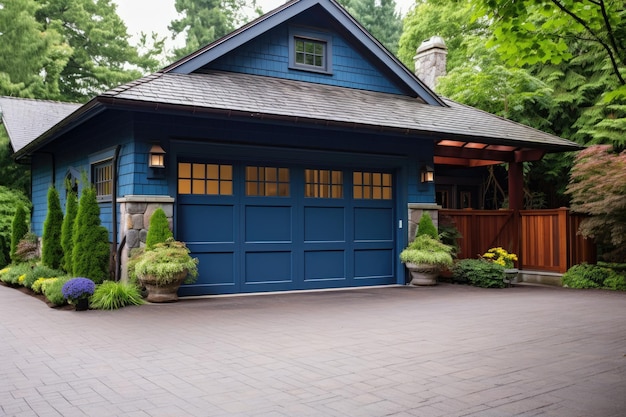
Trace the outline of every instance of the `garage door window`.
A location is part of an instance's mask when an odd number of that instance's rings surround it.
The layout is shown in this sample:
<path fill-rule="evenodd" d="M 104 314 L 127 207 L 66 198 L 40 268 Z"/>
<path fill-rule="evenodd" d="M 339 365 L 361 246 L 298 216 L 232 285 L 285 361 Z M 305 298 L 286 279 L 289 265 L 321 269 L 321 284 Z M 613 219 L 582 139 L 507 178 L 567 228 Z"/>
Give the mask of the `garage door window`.
<path fill-rule="evenodd" d="M 232 165 L 216 164 L 186 163 L 178 163 L 178 194 L 220 195 L 233 195 L 233 184 Z"/>
<path fill-rule="evenodd" d="M 247 166 L 246 169 L 246 196 L 272 196 L 287 197 L 290 195 L 289 182 L 289 168 Z"/>
<path fill-rule="evenodd" d="M 392 179 L 391 174 L 387 173 L 369 172 L 362 172 L 358 171 L 353 173 L 353 194 L 355 199 L 391 200 L 392 196 Z"/>
<path fill-rule="evenodd" d="M 314 198 L 343 198 L 343 175 L 342 171 L 307 169 L 305 171 L 305 197 Z"/>

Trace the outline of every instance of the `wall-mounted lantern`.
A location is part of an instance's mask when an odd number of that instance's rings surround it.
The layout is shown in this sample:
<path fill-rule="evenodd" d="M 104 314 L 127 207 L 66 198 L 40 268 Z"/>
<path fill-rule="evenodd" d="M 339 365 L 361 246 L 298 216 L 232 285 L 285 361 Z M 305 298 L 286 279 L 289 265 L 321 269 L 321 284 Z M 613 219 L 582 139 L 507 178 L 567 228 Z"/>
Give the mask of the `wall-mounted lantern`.
<path fill-rule="evenodd" d="M 161 146 L 155 143 L 151 148 L 149 152 L 149 156 L 148 165 L 151 168 L 157 168 L 161 169 L 165 168 L 165 152 Z"/>
<path fill-rule="evenodd" d="M 425 165 L 421 167 L 420 178 L 422 183 L 433 183 L 434 181 L 434 168 L 428 165 Z"/>

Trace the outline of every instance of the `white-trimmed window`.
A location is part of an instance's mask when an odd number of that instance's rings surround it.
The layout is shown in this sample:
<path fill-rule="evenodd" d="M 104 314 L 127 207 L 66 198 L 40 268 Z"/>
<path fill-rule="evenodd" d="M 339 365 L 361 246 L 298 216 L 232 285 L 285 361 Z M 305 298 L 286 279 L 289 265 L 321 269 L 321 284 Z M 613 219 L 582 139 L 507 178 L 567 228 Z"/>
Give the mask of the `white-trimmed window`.
<path fill-rule="evenodd" d="M 109 200 L 112 198 L 113 184 L 113 164 L 112 159 L 101 161 L 91 165 L 92 175 L 92 182 L 96 190 L 96 195 L 98 200 Z"/>
<path fill-rule="evenodd" d="M 332 69 L 331 61 L 332 51 L 331 37 L 327 34 L 306 30 L 292 28 L 290 31 L 289 46 L 290 50 L 289 59 L 290 68 L 295 69 L 330 74 Z"/>

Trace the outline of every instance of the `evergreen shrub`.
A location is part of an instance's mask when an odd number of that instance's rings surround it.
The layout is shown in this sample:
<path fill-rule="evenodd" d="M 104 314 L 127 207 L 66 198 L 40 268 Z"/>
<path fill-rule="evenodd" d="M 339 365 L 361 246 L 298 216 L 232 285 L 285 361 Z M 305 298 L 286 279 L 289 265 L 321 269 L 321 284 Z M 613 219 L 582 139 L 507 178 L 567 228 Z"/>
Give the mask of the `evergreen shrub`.
<path fill-rule="evenodd" d="M 63 218 L 60 202 L 59 195 L 57 191 L 54 187 L 50 187 L 48 191 L 47 201 L 48 205 L 48 209 L 46 218 L 44 222 L 44 226 L 42 240 L 42 263 L 52 268 L 59 269 L 63 255 L 63 250 L 61 242 L 61 237 Z"/>
<path fill-rule="evenodd" d="M 416 238 L 423 235 L 427 235 L 431 237 L 436 240 L 439 240 L 439 237 L 437 229 L 434 224 L 430 215 L 428 212 L 424 212 L 421 217 L 419 221 L 418 226 L 416 233 Z"/>
<path fill-rule="evenodd" d="M 72 272 L 73 270 L 72 264 L 73 242 L 72 238 L 73 232 L 73 227 L 77 213 L 78 207 L 77 196 L 73 191 L 69 190 L 66 199 L 66 212 L 63 221 L 61 231 L 61 243 L 63 251 L 63 257 L 61 263 L 62 268 L 67 272 Z"/>
<path fill-rule="evenodd" d="M 173 234 L 169 228 L 169 223 L 166 215 L 163 209 L 159 206 L 150 217 L 149 226 L 146 239 L 146 247 L 148 251 L 153 248 L 155 244 L 165 242 L 168 238 L 172 238 Z"/>
<path fill-rule="evenodd" d="M 17 208 L 12 222 L 11 229 L 11 236 L 10 257 L 13 262 L 19 262 L 20 260 L 16 254 L 18 247 L 19 243 L 28 232 L 29 226 L 27 222 L 26 211 L 23 205 L 20 204 Z"/>
<path fill-rule="evenodd" d="M 471 285 L 486 288 L 503 288 L 507 285 L 504 281 L 504 267 L 498 264 L 480 259 L 464 259 L 455 263 L 452 269 L 453 277 L 456 281 L 463 282 L 467 282 Z"/>
<path fill-rule="evenodd" d="M 32 288 L 33 284 L 40 278 L 49 278 L 56 277 L 64 275 L 60 270 L 54 269 L 42 264 L 37 264 L 32 267 L 26 274 L 26 278 L 24 280 L 23 285 L 28 288 Z"/>
<path fill-rule="evenodd" d="M 575 288 L 605 288 L 615 290 L 626 290 L 626 274 L 621 274 L 610 268 L 585 263 L 572 266 L 562 277 L 562 283 L 564 287 Z"/>

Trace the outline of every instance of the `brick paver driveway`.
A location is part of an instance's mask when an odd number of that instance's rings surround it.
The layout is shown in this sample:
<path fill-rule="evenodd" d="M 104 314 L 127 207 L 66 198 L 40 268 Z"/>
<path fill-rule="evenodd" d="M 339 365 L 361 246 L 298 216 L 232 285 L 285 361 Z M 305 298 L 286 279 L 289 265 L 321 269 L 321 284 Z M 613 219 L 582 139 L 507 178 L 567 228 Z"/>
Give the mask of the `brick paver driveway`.
<path fill-rule="evenodd" d="M 0 351 L 1 355 L 0 414 L 11 416 L 466 416 L 518 416 L 609 417 L 626 416 L 626 294 L 600 291 L 584 291 L 525 286 L 499 290 L 488 290 L 456 285 L 441 285 L 431 288 L 390 287 L 328 292 L 185 300 L 176 304 L 133 307 L 111 312 L 93 311 L 81 312 L 52 310 L 40 301 L 9 288 L 0 287 Z"/>

